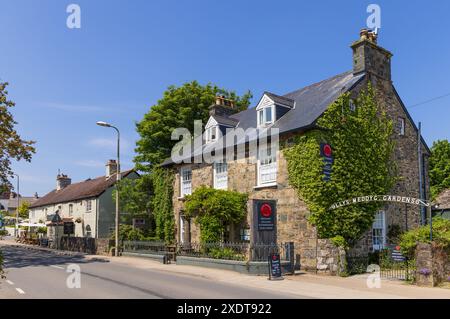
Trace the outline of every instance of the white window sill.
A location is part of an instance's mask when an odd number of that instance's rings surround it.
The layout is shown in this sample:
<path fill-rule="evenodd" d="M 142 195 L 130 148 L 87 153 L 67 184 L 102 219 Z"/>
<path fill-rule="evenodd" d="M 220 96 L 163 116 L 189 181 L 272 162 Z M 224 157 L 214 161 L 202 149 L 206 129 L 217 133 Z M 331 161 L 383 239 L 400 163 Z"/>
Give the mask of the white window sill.
<path fill-rule="evenodd" d="M 269 183 L 258 185 L 253 187 L 254 189 L 271 188 L 277 187 L 278 186 L 277 182 L 271 182 L 273 183 Z"/>

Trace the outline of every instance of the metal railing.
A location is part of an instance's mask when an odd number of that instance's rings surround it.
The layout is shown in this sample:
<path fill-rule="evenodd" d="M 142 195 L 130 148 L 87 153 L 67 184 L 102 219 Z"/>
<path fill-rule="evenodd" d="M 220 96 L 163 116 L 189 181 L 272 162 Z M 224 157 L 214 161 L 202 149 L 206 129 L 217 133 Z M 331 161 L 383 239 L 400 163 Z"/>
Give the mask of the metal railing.
<path fill-rule="evenodd" d="M 168 252 L 168 247 L 164 241 L 122 241 L 122 251 L 132 253 L 149 254 L 154 254 L 163 255 Z"/>
<path fill-rule="evenodd" d="M 221 242 L 201 243 L 167 244 L 163 242 L 147 241 L 125 241 L 122 243 L 123 251 L 129 253 L 171 255 L 171 259 L 175 259 L 175 256 L 182 256 L 219 259 L 243 261 L 267 261 L 270 254 L 276 253 L 280 254 L 281 260 L 289 260 L 288 248 L 286 244 L 251 244 L 247 242 Z"/>

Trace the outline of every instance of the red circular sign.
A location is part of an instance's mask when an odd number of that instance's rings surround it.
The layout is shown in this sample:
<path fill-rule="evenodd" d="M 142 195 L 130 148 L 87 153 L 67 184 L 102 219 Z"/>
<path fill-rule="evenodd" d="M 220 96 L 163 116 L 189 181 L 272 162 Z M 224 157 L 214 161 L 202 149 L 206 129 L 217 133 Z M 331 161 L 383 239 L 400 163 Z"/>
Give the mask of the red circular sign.
<path fill-rule="evenodd" d="M 330 145 L 329 144 L 325 144 L 323 147 L 323 152 L 325 156 L 330 157 L 331 157 L 332 153 L 332 149 Z"/>
<path fill-rule="evenodd" d="M 266 203 L 262 205 L 260 209 L 260 212 L 263 217 L 270 217 L 272 214 L 272 209 L 270 205 Z"/>

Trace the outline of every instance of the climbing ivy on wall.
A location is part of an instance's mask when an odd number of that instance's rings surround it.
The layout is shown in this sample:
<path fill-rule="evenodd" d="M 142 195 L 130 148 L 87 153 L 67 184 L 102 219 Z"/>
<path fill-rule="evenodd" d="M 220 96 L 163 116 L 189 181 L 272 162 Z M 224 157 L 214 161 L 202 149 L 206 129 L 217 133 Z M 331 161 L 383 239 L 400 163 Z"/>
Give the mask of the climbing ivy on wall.
<path fill-rule="evenodd" d="M 160 168 L 154 168 L 151 174 L 154 188 L 154 194 L 152 202 L 152 209 L 155 220 L 156 228 L 155 233 L 158 238 L 167 242 L 172 242 L 174 239 L 174 227 L 175 223 L 174 218 L 172 201 L 173 191 L 173 185 L 174 175 L 171 170 Z"/>
<path fill-rule="evenodd" d="M 299 196 L 307 205 L 310 211 L 309 221 L 317 227 L 319 237 L 332 239 L 338 246 L 349 247 L 367 231 L 373 222 L 375 212 L 379 209 L 382 203 L 378 202 L 362 203 L 331 209 L 332 204 L 348 199 L 361 196 L 383 194 L 389 192 L 396 180 L 396 170 L 392 161 L 394 144 L 390 137 L 393 133 L 393 123 L 380 108 L 376 101 L 374 89 L 369 85 L 366 90 L 362 91 L 356 99 L 352 101 L 348 93 L 342 95 L 328 108 L 318 121 L 319 129 L 307 133 L 297 138 L 296 142 L 293 146 L 283 149 L 288 165 L 289 182 L 297 191 Z M 330 182 L 323 181 L 323 160 L 320 154 L 320 142 L 330 143 L 332 147 L 334 160 Z M 351 100 L 356 109 L 350 108 Z"/>
<path fill-rule="evenodd" d="M 247 194 L 231 191 L 219 190 L 203 186 L 198 188 L 190 195 L 186 196 L 185 209 L 186 216 L 195 218 L 194 220 L 200 227 L 200 238 L 201 242 L 217 242 L 221 241 L 224 232 L 227 225 L 242 222 L 247 213 Z"/>

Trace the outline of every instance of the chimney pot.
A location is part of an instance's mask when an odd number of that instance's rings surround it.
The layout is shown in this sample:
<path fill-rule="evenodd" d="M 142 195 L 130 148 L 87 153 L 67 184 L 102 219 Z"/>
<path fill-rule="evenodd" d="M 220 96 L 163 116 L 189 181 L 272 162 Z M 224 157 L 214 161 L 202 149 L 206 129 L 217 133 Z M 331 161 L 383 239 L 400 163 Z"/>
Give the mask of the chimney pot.
<path fill-rule="evenodd" d="M 58 174 L 57 177 L 57 181 L 56 190 L 58 191 L 62 189 L 63 189 L 71 184 L 71 178 L 66 175 L 62 174 Z"/>
<path fill-rule="evenodd" d="M 115 160 L 110 159 L 106 164 L 106 177 L 108 178 L 114 174 L 118 173 L 117 172 L 117 161 Z"/>

